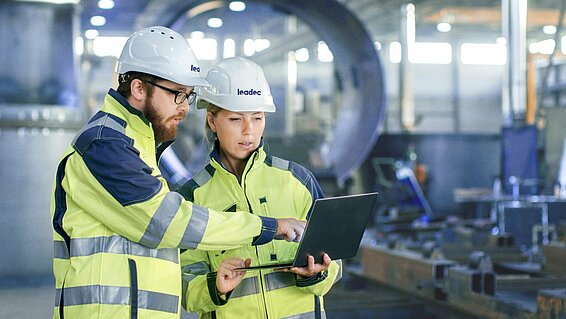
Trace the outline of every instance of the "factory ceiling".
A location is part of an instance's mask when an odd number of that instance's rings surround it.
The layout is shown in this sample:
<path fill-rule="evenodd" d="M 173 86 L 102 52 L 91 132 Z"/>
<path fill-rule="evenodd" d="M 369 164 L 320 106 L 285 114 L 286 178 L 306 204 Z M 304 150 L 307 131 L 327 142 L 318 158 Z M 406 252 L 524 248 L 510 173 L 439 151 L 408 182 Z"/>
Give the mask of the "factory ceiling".
<path fill-rule="evenodd" d="M 248 4 L 246 12 L 232 12 L 226 8 L 228 1 L 178 0 L 124 0 L 114 1 L 114 9 L 102 9 L 98 7 L 99 0 L 81 0 L 79 8 L 82 31 L 93 28 L 89 19 L 94 15 L 103 15 L 106 19 L 106 24 L 96 28 L 101 35 L 112 35 L 125 36 L 142 27 L 159 24 L 164 25 L 171 25 L 180 19 L 190 15 L 190 21 L 185 23 L 191 28 L 198 28 L 202 31 L 216 34 L 226 32 L 247 34 L 267 33 L 267 36 L 277 36 L 276 32 L 282 32 L 281 28 L 272 28 L 286 15 L 281 12 L 257 1 Z M 417 36 L 430 37 L 447 37 L 436 30 L 437 23 L 448 22 L 452 24 L 452 34 L 487 34 L 491 35 L 501 33 L 501 1 L 485 0 L 415 0 Z M 391 0 L 347 0 L 342 2 L 360 17 L 374 37 L 381 39 L 395 39 L 399 35 L 400 8 L 407 1 Z M 549 38 L 542 31 L 542 26 L 547 25 L 557 26 L 559 14 L 563 1 L 555 0 L 528 1 L 528 38 L 534 40 Z M 207 19 L 212 16 L 221 17 L 225 22 L 225 29 L 210 29 L 206 24 Z M 197 9 L 187 13 L 187 8 Z M 341 24 L 337 20 L 337 28 Z"/>

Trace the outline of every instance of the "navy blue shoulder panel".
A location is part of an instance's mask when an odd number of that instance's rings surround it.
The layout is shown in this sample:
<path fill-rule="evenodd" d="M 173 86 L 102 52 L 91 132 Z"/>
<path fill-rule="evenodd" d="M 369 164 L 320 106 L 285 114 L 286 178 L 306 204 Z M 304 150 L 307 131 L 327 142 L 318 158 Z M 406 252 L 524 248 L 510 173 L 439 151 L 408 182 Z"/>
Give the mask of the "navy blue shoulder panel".
<path fill-rule="evenodd" d="M 124 142 L 133 145 L 133 140 L 124 134 L 127 123 L 122 119 L 110 114 L 100 111 L 99 110 L 79 132 L 72 143 L 73 147 L 79 154 L 83 155 L 89 148 L 92 142 L 99 138 L 111 137 L 124 140 Z"/>
<path fill-rule="evenodd" d="M 194 201 L 194 191 L 199 185 L 192 179 L 190 179 L 178 188 L 174 190 L 183 196 L 185 200 L 192 202 Z"/>
<path fill-rule="evenodd" d="M 198 176 L 207 175 L 210 177 L 214 176 L 215 172 L 215 168 L 211 164 L 207 164 L 204 168 L 193 176 L 193 177 L 178 188 L 175 191 L 179 193 L 188 201 L 193 202 L 194 200 L 194 192 L 198 187 L 203 186 L 196 180 L 200 177 Z M 202 179 L 200 182 L 202 183 Z"/>
<path fill-rule="evenodd" d="M 151 175 L 153 169 L 146 164 L 139 156 L 139 152 L 133 145 L 135 141 L 124 134 L 126 122 L 110 114 L 105 113 L 101 116 L 96 115 L 74 140 L 73 147 L 82 157 L 89 170 L 101 185 L 121 204 L 125 206 L 145 201 L 159 192 L 162 186 L 161 182 L 155 177 Z"/>
<path fill-rule="evenodd" d="M 323 191 L 315 177 L 312 172 L 296 162 L 284 160 L 267 154 L 265 161 L 266 165 L 279 168 L 285 170 L 290 171 L 296 179 L 297 178 L 308 189 L 312 196 L 313 204 L 316 199 L 325 197 Z M 310 216 L 310 212 L 309 210 L 308 216 Z M 311 208 L 312 211 L 312 205 Z"/>

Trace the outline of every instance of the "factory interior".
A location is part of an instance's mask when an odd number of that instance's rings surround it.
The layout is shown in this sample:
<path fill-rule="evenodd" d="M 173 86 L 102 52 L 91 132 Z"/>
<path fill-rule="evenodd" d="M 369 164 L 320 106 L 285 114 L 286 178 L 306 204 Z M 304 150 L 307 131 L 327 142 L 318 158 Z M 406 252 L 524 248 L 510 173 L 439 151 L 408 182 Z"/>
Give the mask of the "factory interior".
<path fill-rule="evenodd" d="M 324 298 L 327 319 L 366 318 L 566 318 L 566 96 L 566 76 L 561 76 L 566 60 L 565 0 L 274 0 L 5 0 L 0 2 L 0 152 L 3 163 L 0 167 L 0 242 L 0 318 L 52 318 L 54 305 L 53 250 L 50 203 L 57 162 L 77 132 L 100 107 L 109 88 L 116 88 L 115 64 L 127 38 L 138 29 L 156 25 L 167 26 L 186 37 L 205 71 L 224 57 L 244 56 L 263 67 L 278 111 L 268 114 L 264 140 L 271 154 L 297 162 L 312 171 L 327 196 L 379 192 L 377 203 L 355 258 L 343 260 L 343 276 Z M 205 112 L 191 107 L 174 143 L 162 158 L 159 167 L 173 190 L 201 169 L 208 157 L 203 128 Z M 194 314 L 182 313 L 182 319 L 197 318 Z"/>

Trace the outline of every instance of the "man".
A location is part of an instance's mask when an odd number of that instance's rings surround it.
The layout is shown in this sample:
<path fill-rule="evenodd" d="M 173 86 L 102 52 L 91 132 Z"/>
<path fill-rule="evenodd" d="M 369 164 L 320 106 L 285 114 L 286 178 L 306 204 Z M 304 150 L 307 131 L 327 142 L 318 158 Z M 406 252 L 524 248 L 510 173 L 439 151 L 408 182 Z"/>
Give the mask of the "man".
<path fill-rule="evenodd" d="M 180 34 L 164 27 L 150 27 L 135 33 L 129 38 L 118 61 L 119 85 L 117 91 L 110 89 L 100 110 L 76 136 L 57 167 L 51 209 L 54 232 L 54 271 L 56 286 L 55 318 L 180 318 L 181 277 L 179 259 L 179 249 L 230 249 L 250 244 L 259 245 L 269 242 L 275 237 L 296 240 L 301 236 L 305 224 L 294 219 L 260 218 L 248 213 L 219 213 L 186 201 L 177 193 L 170 191 L 158 168 L 159 155 L 175 138 L 178 124 L 185 118 L 189 104 L 195 100 L 194 86 L 206 85 L 195 57 L 186 40 Z M 224 276 L 231 277 L 234 267 L 248 262 L 240 261 L 225 269 Z M 233 275 L 238 280 L 242 275 Z"/>

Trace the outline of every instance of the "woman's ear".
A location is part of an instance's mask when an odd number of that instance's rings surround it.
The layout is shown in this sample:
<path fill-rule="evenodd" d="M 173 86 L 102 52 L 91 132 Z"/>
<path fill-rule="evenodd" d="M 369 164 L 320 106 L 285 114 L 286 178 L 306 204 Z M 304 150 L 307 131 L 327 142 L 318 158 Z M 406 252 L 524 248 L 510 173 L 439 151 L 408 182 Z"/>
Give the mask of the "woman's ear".
<path fill-rule="evenodd" d="M 215 124 L 215 117 L 213 113 L 209 111 L 207 113 L 207 121 L 210 128 L 215 134 L 217 131 Z"/>

